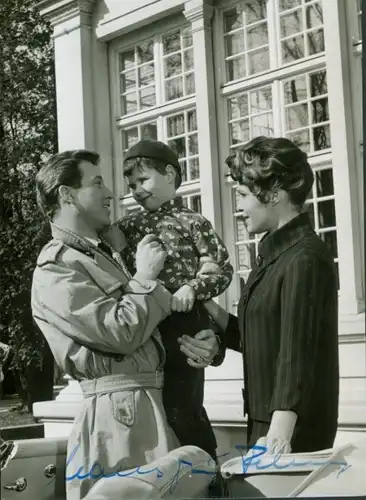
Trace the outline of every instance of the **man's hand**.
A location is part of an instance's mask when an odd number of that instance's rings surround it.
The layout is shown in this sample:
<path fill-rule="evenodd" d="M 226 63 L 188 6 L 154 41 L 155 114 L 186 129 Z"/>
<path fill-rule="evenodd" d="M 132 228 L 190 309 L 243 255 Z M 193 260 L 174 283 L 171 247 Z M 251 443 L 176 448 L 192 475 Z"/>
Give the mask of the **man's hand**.
<path fill-rule="evenodd" d="M 167 254 L 164 250 L 162 245 L 154 234 L 148 234 L 138 243 L 136 254 L 136 270 L 138 274 L 147 280 L 155 280 L 163 268 Z"/>
<path fill-rule="evenodd" d="M 195 298 L 195 294 L 194 289 L 188 285 L 184 285 L 173 295 L 171 307 L 172 311 L 183 312 L 188 312 L 192 309 L 194 302 Z"/>
<path fill-rule="evenodd" d="M 202 330 L 196 334 L 194 338 L 184 335 L 178 339 L 181 351 L 187 356 L 187 363 L 191 366 L 197 368 L 204 368 L 208 366 L 212 360 L 218 353 L 220 346 L 219 342 L 213 330 L 209 329 Z"/>

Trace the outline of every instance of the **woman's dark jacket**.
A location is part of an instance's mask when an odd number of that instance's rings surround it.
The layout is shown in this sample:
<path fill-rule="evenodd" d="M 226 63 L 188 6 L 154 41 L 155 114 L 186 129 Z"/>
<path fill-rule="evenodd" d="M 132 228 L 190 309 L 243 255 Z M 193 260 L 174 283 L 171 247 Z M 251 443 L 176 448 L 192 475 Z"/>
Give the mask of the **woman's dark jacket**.
<path fill-rule="evenodd" d="M 238 309 L 238 317 L 231 315 L 226 333 L 226 347 L 243 353 L 244 373 L 244 413 L 254 420 L 270 422 L 274 410 L 292 410 L 298 414 L 297 432 L 302 429 L 306 434 L 325 434 L 334 438 L 337 429 L 339 386 L 338 345 L 338 290 L 336 270 L 332 255 L 324 243 L 311 227 L 308 215 L 304 213 L 298 216 L 274 232 L 266 235 L 259 244 L 257 264 L 251 273 L 246 284 L 242 280 L 242 291 Z"/>

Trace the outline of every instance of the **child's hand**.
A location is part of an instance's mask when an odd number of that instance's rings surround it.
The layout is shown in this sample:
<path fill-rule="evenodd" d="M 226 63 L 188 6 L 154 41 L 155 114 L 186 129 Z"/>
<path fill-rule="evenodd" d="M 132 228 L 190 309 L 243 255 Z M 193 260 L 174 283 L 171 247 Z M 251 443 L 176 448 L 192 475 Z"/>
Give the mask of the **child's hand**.
<path fill-rule="evenodd" d="M 184 285 L 173 295 L 171 307 L 172 311 L 183 312 L 188 312 L 192 309 L 194 302 L 195 298 L 195 294 L 194 289 L 188 285 Z"/>

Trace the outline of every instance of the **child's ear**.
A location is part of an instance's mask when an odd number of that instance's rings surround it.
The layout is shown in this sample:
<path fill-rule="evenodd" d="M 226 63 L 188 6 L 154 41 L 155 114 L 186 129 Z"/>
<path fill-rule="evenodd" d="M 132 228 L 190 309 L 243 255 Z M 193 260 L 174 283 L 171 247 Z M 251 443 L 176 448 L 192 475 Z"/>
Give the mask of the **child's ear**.
<path fill-rule="evenodd" d="M 175 181 L 176 175 L 176 171 L 174 167 L 172 165 L 168 164 L 166 167 L 166 174 L 170 183 L 174 183 Z"/>

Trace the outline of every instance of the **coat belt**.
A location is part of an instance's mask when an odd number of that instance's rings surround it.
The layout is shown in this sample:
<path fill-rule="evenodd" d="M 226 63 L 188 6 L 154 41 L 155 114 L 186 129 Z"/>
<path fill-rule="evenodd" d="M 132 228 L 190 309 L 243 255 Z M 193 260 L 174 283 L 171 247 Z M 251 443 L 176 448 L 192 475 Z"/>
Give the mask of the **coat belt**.
<path fill-rule="evenodd" d="M 82 390 L 84 397 L 90 397 L 102 394 L 131 390 L 141 388 L 152 388 L 161 389 L 163 386 L 163 378 L 164 380 L 163 371 L 159 371 L 124 375 L 122 374 L 105 376 L 96 379 L 80 381 L 80 386 Z"/>

